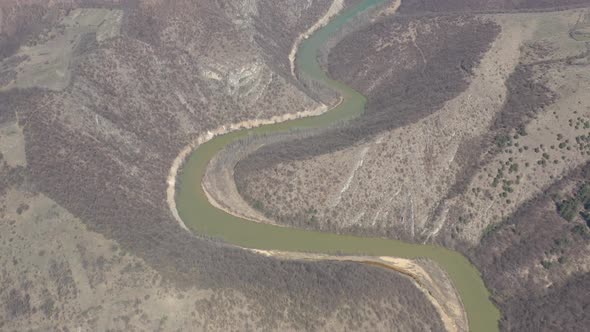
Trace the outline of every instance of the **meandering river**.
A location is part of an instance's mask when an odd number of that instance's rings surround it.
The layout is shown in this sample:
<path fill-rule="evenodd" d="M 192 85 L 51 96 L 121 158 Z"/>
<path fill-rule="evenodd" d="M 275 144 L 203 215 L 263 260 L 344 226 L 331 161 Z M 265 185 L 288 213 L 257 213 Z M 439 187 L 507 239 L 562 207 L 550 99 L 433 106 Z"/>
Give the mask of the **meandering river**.
<path fill-rule="evenodd" d="M 435 245 L 422 245 L 387 239 L 341 235 L 283 227 L 259 223 L 234 216 L 214 207 L 209 202 L 201 184 L 208 162 L 227 145 L 249 135 L 275 133 L 298 128 L 319 128 L 326 127 L 338 122 L 358 116 L 364 111 L 366 98 L 356 91 L 340 82 L 332 80 L 322 70 L 317 60 L 318 51 L 328 38 L 352 18 L 374 6 L 383 3 L 387 0 L 366 0 L 356 6 L 339 14 L 326 25 L 301 43 L 296 60 L 297 68 L 301 74 L 327 85 L 341 95 L 342 101 L 338 106 L 321 115 L 236 131 L 216 137 L 198 146 L 186 160 L 177 179 L 177 189 L 175 199 L 177 211 L 185 226 L 196 234 L 218 238 L 228 243 L 244 248 L 266 250 L 275 250 L 297 252 L 312 252 L 328 254 L 343 253 L 353 255 L 387 256 L 413 259 L 423 257 L 435 261 L 446 271 L 457 289 L 466 311 L 471 331 L 498 331 L 499 312 L 489 298 L 489 293 L 485 286 L 477 269 L 460 253 Z"/>

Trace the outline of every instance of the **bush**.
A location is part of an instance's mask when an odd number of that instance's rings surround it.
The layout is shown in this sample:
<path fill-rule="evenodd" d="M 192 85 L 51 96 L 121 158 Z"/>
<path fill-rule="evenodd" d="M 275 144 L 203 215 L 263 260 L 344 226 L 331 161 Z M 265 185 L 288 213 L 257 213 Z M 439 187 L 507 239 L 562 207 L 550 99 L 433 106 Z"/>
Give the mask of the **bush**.
<path fill-rule="evenodd" d="M 565 199 L 558 203 L 557 206 L 560 216 L 568 221 L 572 221 L 576 214 L 577 214 L 580 202 L 577 198 L 571 198 L 569 199 Z"/>
<path fill-rule="evenodd" d="M 515 163 L 513 164 L 509 167 L 509 173 L 516 172 L 518 172 L 518 164 Z"/>
<path fill-rule="evenodd" d="M 498 135 L 500 136 L 496 136 L 495 141 L 496 145 L 500 148 L 502 148 L 513 145 L 512 144 L 512 139 L 507 135 Z"/>
<path fill-rule="evenodd" d="M 588 227 L 578 224 L 579 225 L 575 225 L 571 230 L 571 231 L 573 234 L 577 234 L 585 237 L 588 233 Z"/>
<path fill-rule="evenodd" d="M 577 196 L 580 201 L 586 206 L 589 202 L 590 204 L 590 184 L 589 186 L 586 182 L 579 190 Z"/>

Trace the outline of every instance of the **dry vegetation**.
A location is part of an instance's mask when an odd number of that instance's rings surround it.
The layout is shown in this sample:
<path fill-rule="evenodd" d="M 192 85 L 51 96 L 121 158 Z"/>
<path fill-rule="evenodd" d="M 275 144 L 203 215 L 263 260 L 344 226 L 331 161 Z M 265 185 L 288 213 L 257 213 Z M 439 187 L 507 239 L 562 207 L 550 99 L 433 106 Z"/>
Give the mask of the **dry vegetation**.
<path fill-rule="evenodd" d="M 502 328 L 506 330 L 579 330 L 588 325 L 583 311 L 587 308 L 589 217 L 583 186 L 586 174 L 578 169 L 590 161 L 590 99 L 587 92 L 590 83 L 589 52 L 587 42 L 588 8 L 557 11 L 554 2 L 528 1 L 507 3 L 488 1 L 476 10 L 496 13 L 472 17 L 465 14 L 434 15 L 430 12 L 468 11 L 463 2 L 407 2 L 402 3 L 402 17 L 377 20 L 375 24 L 348 35 L 330 53 L 328 64 L 333 76 L 352 85 L 369 97 L 367 112 L 362 118 L 345 126 L 291 142 L 268 144 L 238 163 L 235 169 L 235 182 L 244 199 L 268 218 L 285 224 L 329 231 L 392 237 L 420 242 L 433 242 L 463 250 L 480 267 L 503 312 Z M 587 1 L 559 2 L 564 7 L 587 5 Z M 376 125 L 359 130 L 372 116 Z M 443 42 L 437 44 L 437 32 L 445 35 Z M 551 309 L 562 300 L 560 310 Z M 495 36 L 495 25 L 502 31 Z M 514 10 L 520 13 L 499 13 Z"/>
<path fill-rule="evenodd" d="M 544 11 L 564 9 L 575 7 L 582 7 L 588 4 L 587 0 L 561 0 L 557 1 L 551 0 L 461 0 L 407 0 L 402 2 L 400 9 L 401 14 L 418 14 L 427 13 L 432 14 L 450 12 L 480 12 L 535 11 Z"/>
<path fill-rule="evenodd" d="M 251 204 L 260 206 L 271 219 L 304 226 L 344 230 L 348 227 L 370 229 L 377 226 L 377 234 L 387 233 L 394 237 L 414 237 L 419 240 L 434 238 L 442 230 L 442 239 L 449 244 L 476 243 L 486 226 L 511 213 L 517 205 L 532 197 L 555 179 L 586 160 L 587 103 L 584 87 L 589 83 L 586 71 L 588 51 L 585 43 L 568 38 L 570 25 L 585 17 L 585 9 L 556 13 L 491 15 L 479 20 L 455 17 L 415 19 L 404 27 L 394 18 L 376 24 L 372 36 L 368 33 L 373 27 L 355 33 L 337 46 L 331 71 L 338 78 L 347 80 L 370 97 L 367 112 L 358 120 L 348 125 L 290 143 L 267 144 L 237 164 L 235 174 L 238 189 Z M 502 27 L 502 32 L 485 53 L 479 62 L 477 57 L 470 61 L 465 57 L 473 42 L 464 43 L 463 53 L 450 41 L 440 42 L 458 53 L 454 58 L 433 43 L 419 42 L 429 36 L 434 40 L 438 31 L 445 31 L 446 38 L 453 39 L 451 24 L 458 28 L 455 39 L 468 40 L 467 30 L 481 35 L 482 29 L 495 27 L 490 20 Z M 359 49 L 376 49 L 365 61 L 348 59 L 360 53 L 345 46 L 368 43 Z M 455 229 L 445 226 L 447 212 Z M 438 64 L 438 53 L 446 62 Z M 420 79 L 404 74 L 404 69 Z"/>
<path fill-rule="evenodd" d="M 504 315 L 501 324 L 507 330 L 523 331 L 554 330 L 573 331 L 589 324 L 586 309 L 588 305 L 590 263 L 587 258 L 590 251 L 590 229 L 584 209 L 587 204 L 588 189 L 587 184 L 590 169 L 587 165 L 573 171 L 563 180 L 556 183 L 534 199 L 523 205 L 518 211 L 488 232 L 472 256 L 479 267 L 488 283 L 494 291 L 494 297 L 503 309 Z M 567 211 L 564 205 L 568 201 L 573 203 Z"/>
<path fill-rule="evenodd" d="M 165 201 L 167 169 L 180 150 L 200 134 L 224 124 L 313 109 L 320 105 L 291 77 L 288 58 L 292 42 L 330 6 L 329 0 L 188 1 L 94 1 L 3 1 L 0 5 L 0 86 L 6 91 L 0 93 L 0 292 L 1 330 L 172 330 L 194 328 L 205 330 L 442 330 L 436 311 L 408 279 L 378 268 L 340 262 L 303 262 L 266 258 L 186 234 L 172 218 Z M 402 17 L 381 17 L 368 26 L 359 21 L 327 56 L 326 65 L 334 77 L 355 87 L 370 98 L 366 115 L 351 123 L 313 136 L 308 132 L 288 144 L 284 137 L 240 161 L 226 159 L 235 174 L 237 188 L 249 204 L 271 220 L 300 227 L 435 242 L 464 250 L 481 270 L 503 312 L 502 327 L 507 330 L 580 330 L 587 326 L 589 213 L 586 191 L 590 153 L 590 66 L 587 45 L 590 22 L 586 8 L 555 13 L 555 1 L 423 1 L 405 0 L 400 9 Z M 559 7 L 578 7 L 587 0 L 559 1 Z M 544 12 L 540 13 L 497 14 L 511 10 Z M 470 15 L 472 9 L 496 14 Z"/>
<path fill-rule="evenodd" d="M 14 55 L 21 46 L 33 46 L 38 36 L 46 33 L 57 25 L 62 18 L 68 15 L 69 11 L 75 8 L 82 7 L 105 8 L 113 8 L 125 1 L 117 0 L 49 0 L 45 1 L 31 0 L 5 0 L 0 3 L 0 61 L 7 57 Z"/>
<path fill-rule="evenodd" d="M 379 268 L 343 262 L 300 262 L 266 258 L 188 234 L 177 225 L 166 205 L 166 176 L 171 163 L 183 146 L 199 135 L 224 124 L 317 108 L 319 103 L 307 96 L 290 76 L 287 59 L 292 41 L 325 11 L 330 1 L 201 1 L 126 1 L 120 6 L 104 1 L 52 1 L 42 6 L 21 0 L 1 5 L 2 73 L 9 73 L 0 82 L 7 91 L 0 93 L 0 253 L 1 258 L 0 321 L 2 330 L 199 330 L 418 330 L 441 331 L 443 327 L 435 309 L 407 278 Z M 76 13 L 112 15 L 123 12 L 121 23 L 107 37 L 74 17 Z M 59 65 L 71 73 L 71 79 L 48 90 L 37 78 L 56 73 L 52 59 L 69 60 Z M 18 66 L 31 70 L 29 59 L 18 54 L 34 50 L 41 59 L 20 90 L 11 87 L 21 74 Z M 53 56 L 64 50 L 66 57 Z"/>
<path fill-rule="evenodd" d="M 248 255 L 211 244 L 206 245 L 218 253 L 210 256 L 201 250 L 194 250 L 200 255 L 207 255 L 211 261 L 196 265 L 206 274 L 220 268 L 210 276 L 215 282 L 204 276 L 184 287 L 179 287 L 141 259 L 117 243 L 89 230 L 83 223 L 43 194 L 28 191 L 15 183 L 0 200 L 0 249 L 2 253 L 0 325 L 1 330 L 87 330 L 140 331 L 211 330 L 216 331 L 239 330 L 313 330 L 322 329 L 338 331 L 343 329 L 366 330 L 401 328 L 407 330 L 443 330 L 435 311 L 408 279 L 377 268 L 363 267 L 349 263 L 297 263 Z M 244 258 L 262 271 L 249 274 L 241 264 Z M 245 273 L 244 281 L 238 282 L 230 276 Z M 374 285 L 388 285 L 389 292 L 382 290 Z M 273 298 L 272 307 L 268 305 L 267 298 Z M 424 317 L 434 317 L 433 321 L 427 322 Z M 322 312 L 322 317 L 312 312 Z"/>
<path fill-rule="evenodd" d="M 335 47 L 330 60 L 332 74 L 357 88 L 369 97 L 366 114 L 349 125 L 322 133 L 319 137 L 304 138 L 297 141 L 265 146 L 238 163 L 235 170 L 236 185 L 248 202 L 264 206 L 264 211 L 274 220 L 309 227 L 319 226 L 323 229 L 338 230 L 344 227 L 338 223 L 346 223 L 344 228 L 361 226 L 374 217 L 367 215 L 364 221 L 359 222 L 357 216 L 341 215 L 353 210 L 361 214 L 366 208 L 358 208 L 357 204 L 363 204 L 376 212 L 379 205 L 390 204 L 382 200 L 399 189 L 399 184 L 372 180 L 379 178 L 398 182 L 404 177 L 410 154 L 400 153 L 396 157 L 391 153 L 397 149 L 387 145 L 408 145 L 413 136 L 405 133 L 399 140 L 384 138 L 383 134 L 413 123 L 430 115 L 444 106 L 445 102 L 459 95 L 469 84 L 469 74 L 500 29 L 493 22 L 461 17 L 402 19 L 392 17 L 379 22 L 352 35 Z M 446 130 L 432 135 L 446 136 L 448 130 L 435 120 L 437 130 Z M 389 225 L 382 225 L 376 233 L 393 231 Z M 356 50 L 374 49 L 368 56 Z M 395 166 L 391 161 L 392 157 L 400 159 Z M 422 126 L 434 130 L 429 122 Z M 321 155 L 334 151 L 339 151 L 335 154 Z M 362 192 L 356 192 L 356 187 L 361 187 Z M 375 143 L 376 149 L 368 149 Z M 433 159 L 427 163 L 437 164 Z"/>
<path fill-rule="evenodd" d="M 3 206 L 12 207 L 25 201 L 29 206 L 25 212 L 6 211 L 3 218 L 1 244 L 3 254 L 2 289 L 2 329 L 19 330 L 34 327 L 47 330 L 63 329 L 118 330 L 159 330 L 163 331 L 192 328 L 223 331 L 251 329 L 312 330 L 319 328 L 338 330 L 342 328 L 363 329 L 390 329 L 405 321 L 407 330 L 426 329 L 442 330 L 438 323 L 420 323 L 424 317 L 436 317 L 435 309 L 427 307 L 421 309 L 421 294 L 404 279 L 378 269 L 369 268 L 365 271 L 351 264 L 278 263 L 264 274 L 254 275 L 241 286 L 237 283 L 230 285 L 229 280 L 221 281 L 218 287 L 203 287 L 204 281 L 192 287 L 179 288 L 166 280 L 150 266 L 113 242 L 93 232 L 89 232 L 83 224 L 43 195 L 12 190 L 2 202 Z M 309 268 L 319 269 L 313 279 L 327 281 L 310 288 L 314 281 L 301 279 L 296 282 L 280 277 L 281 284 L 266 289 L 264 276 L 288 273 L 313 276 Z M 389 284 L 393 293 L 383 296 L 364 292 L 373 288 L 370 283 Z M 358 286 L 357 278 L 365 274 L 380 275 L 367 282 L 356 294 L 348 294 Z M 310 294 L 331 293 L 330 305 Z M 307 310 L 321 310 L 327 317 L 313 319 Z M 266 301 L 260 299 L 273 297 L 277 311 L 269 311 Z M 286 288 L 296 289 L 304 294 L 297 295 L 280 291 Z M 238 262 L 242 256 L 215 258 Z M 232 272 L 231 270 L 219 271 L 219 276 Z M 377 303 L 372 300 L 373 296 L 381 297 Z M 251 290 L 242 293 L 241 287 Z"/>
<path fill-rule="evenodd" d="M 59 23 L 50 29 L 46 29 L 34 39 L 31 39 L 27 46 L 23 45 L 16 54 L 0 62 L 1 78 L 0 91 L 15 88 L 21 89 L 35 87 L 44 88 L 52 90 L 61 90 L 69 85 L 71 77 L 71 69 L 77 65 L 76 61 L 77 57 L 95 46 L 95 43 L 116 37 L 120 32 L 123 15 L 122 10 L 91 8 L 69 10 L 67 15 Z"/>

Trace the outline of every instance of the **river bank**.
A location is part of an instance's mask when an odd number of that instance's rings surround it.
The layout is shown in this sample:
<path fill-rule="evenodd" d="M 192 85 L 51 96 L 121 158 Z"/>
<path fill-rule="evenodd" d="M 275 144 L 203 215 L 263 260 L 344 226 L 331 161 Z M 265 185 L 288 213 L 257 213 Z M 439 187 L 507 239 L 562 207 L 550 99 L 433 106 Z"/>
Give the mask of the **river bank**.
<path fill-rule="evenodd" d="M 218 152 L 231 143 L 249 136 L 284 132 L 290 129 L 311 128 L 322 128 L 358 116 L 363 112 L 366 98 L 357 92 L 341 83 L 328 78 L 317 62 L 317 51 L 327 38 L 355 15 L 383 2 L 383 0 L 366 0 L 352 10 L 344 12 L 304 41 L 298 56 L 298 68 L 309 76 L 339 92 L 343 99 L 342 103 L 322 115 L 262 126 L 247 130 L 232 131 L 225 129 L 229 133 L 213 138 L 214 134 L 208 132 L 192 153 L 193 146 L 187 147 L 175 161 L 170 173 L 175 176 L 182 166 L 182 171 L 175 182 L 176 176 L 169 177 L 169 198 L 172 197 L 175 216 L 180 223 L 197 234 L 218 238 L 228 243 L 244 248 L 285 252 L 311 252 L 324 254 L 333 259 L 340 253 L 345 253 L 351 256 L 385 256 L 397 259 L 415 260 L 421 258 L 428 258 L 443 268 L 456 289 L 467 316 L 470 331 L 497 331 L 499 313 L 489 298 L 489 294 L 478 272 L 465 257 L 458 253 L 445 248 L 431 245 L 420 245 L 378 238 L 365 238 L 301 230 L 260 223 L 230 214 L 213 206 L 201 184 L 210 160 L 216 156 Z"/>

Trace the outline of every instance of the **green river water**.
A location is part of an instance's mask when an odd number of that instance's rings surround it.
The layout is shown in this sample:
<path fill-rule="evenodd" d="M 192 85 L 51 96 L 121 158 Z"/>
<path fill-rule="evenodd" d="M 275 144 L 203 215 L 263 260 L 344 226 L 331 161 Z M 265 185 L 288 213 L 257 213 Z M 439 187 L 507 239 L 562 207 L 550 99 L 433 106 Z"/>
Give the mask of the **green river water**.
<path fill-rule="evenodd" d="M 498 331 L 499 311 L 489 299 L 489 293 L 482 280 L 479 271 L 460 253 L 439 246 L 413 244 L 395 240 L 334 234 L 283 227 L 259 223 L 236 217 L 214 207 L 208 201 L 201 184 L 209 160 L 229 143 L 252 134 L 263 134 L 281 132 L 296 128 L 317 128 L 326 127 L 340 121 L 359 116 L 364 110 L 366 98 L 351 88 L 337 81 L 330 79 L 322 70 L 317 61 L 318 50 L 332 34 L 354 16 L 387 0 L 366 0 L 355 7 L 340 14 L 302 43 L 297 54 L 297 66 L 300 73 L 325 84 L 339 92 L 343 99 L 341 104 L 323 115 L 299 119 L 271 125 L 237 131 L 217 137 L 198 147 L 186 161 L 178 178 L 178 188 L 176 194 L 177 209 L 182 220 L 194 233 L 217 238 L 240 247 L 269 250 L 311 252 L 332 254 L 341 253 L 356 255 L 390 256 L 410 259 L 422 257 L 434 260 L 448 273 L 459 293 L 467 313 L 470 331 Z"/>

